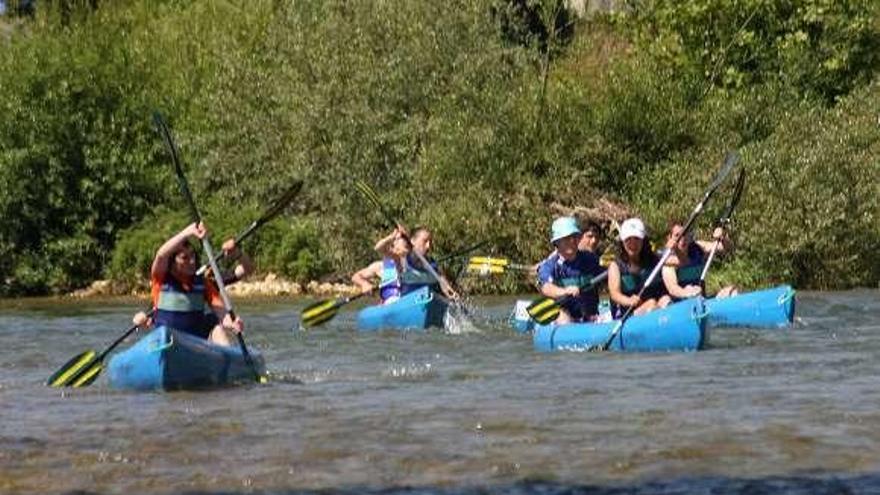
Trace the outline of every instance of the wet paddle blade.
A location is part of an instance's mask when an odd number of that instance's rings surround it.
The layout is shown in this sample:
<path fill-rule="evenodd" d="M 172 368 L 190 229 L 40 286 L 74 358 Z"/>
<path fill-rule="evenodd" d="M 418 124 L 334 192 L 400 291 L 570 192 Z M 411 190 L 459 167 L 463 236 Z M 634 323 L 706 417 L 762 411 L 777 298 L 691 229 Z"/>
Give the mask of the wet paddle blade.
<path fill-rule="evenodd" d="M 306 307 L 301 314 L 301 322 L 304 327 L 310 327 L 319 325 L 334 317 L 338 309 L 339 305 L 338 300 L 323 300 Z"/>
<path fill-rule="evenodd" d="M 560 306 L 553 298 L 543 298 L 535 301 L 526 308 L 528 315 L 539 324 L 544 325 L 548 324 L 556 320 L 560 312 Z"/>
<path fill-rule="evenodd" d="M 69 384 L 69 386 L 77 388 L 91 385 L 97 378 L 103 369 L 103 365 L 101 361 L 98 361 L 85 369 L 74 377 Z"/>
<path fill-rule="evenodd" d="M 332 307 L 321 313 L 314 314 L 308 318 L 302 318 L 302 325 L 307 328 L 312 327 L 319 326 L 324 323 L 335 317 L 338 311 L 338 307 Z"/>
<path fill-rule="evenodd" d="M 93 362 L 96 356 L 96 352 L 92 350 L 88 350 L 78 355 L 71 359 L 57 371 L 47 379 L 46 385 L 53 387 L 60 387 L 69 386 L 77 375 Z"/>

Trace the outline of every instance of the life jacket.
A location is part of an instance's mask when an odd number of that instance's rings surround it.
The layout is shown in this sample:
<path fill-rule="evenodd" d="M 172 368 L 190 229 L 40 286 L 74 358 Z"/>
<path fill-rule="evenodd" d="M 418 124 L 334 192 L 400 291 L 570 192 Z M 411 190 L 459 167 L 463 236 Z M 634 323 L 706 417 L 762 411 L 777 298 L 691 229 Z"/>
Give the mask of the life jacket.
<path fill-rule="evenodd" d="M 704 265 L 704 254 L 702 249 L 694 241 L 688 247 L 686 264 L 680 264 L 676 269 L 676 273 L 678 285 L 682 287 L 690 285 L 699 285 Z"/>
<path fill-rule="evenodd" d="M 188 290 L 174 277 L 169 274 L 163 281 L 155 307 L 154 319 L 157 325 L 164 325 L 182 331 L 203 336 L 208 322 L 205 316 L 205 281 L 203 276 L 195 276 Z"/>
<path fill-rule="evenodd" d="M 589 273 L 566 263 L 558 253 L 554 253 L 542 263 L 551 263 L 552 268 L 554 285 L 561 287 L 586 287 L 594 276 L 598 274 L 601 270 L 598 263 L 598 257 L 591 253 L 581 251 L 574 260 L 579 264 L 589 263 L 580 257 L 587 256 L 593 257 L 595 263 L 596 273 Z M 597 287 L 589 289 L 581 289 L 579 297 L 568 299 L 560 304 L 576 321 L 588 318 L 597 314 L 599 300 Z"/>
<path fill-rule="evenodd" d="M 638 272 L 634 274 L 630 272 L 628 264 L 618 257 L 614 260 L 619 269 L 621 276 L 621 293 L 627 296 L 637 295 L 640 292 L 655 266 L 650 266 L 642 267 Z M 662 297 L 666 291 L 659 274 L 652 282 L 652 284 L 647 288 L 642 296 L 642 300 Z M 620 318 L 626 310 L 617 304 L 611 303 L 613 318 Z"/>
<path fill-rule="evenodd" d="M 416 268 L 412 261 L 411 255 L 408 255 L 406 261 L 406 268 L 400 278 L 400 286 L 401 295 L 405 295 L 418 290 L 424 287 L 430 287 L 432 291 L 439 292 L 440 290 L 439 283 L 429 271 L 423 268 Z M 437 263 L 428 257 L 427 260 L 436 273 L 437 270 Z"/>
<path fill-rule="evenodd" d="M 393 297 L 399 297 L 401 294 L 401 282 L 396 263 L 392 258 L 386 257 L 382 260 L 382 270 L 380 275 L 379 292 L 380 297 L 383 302 Z"/>

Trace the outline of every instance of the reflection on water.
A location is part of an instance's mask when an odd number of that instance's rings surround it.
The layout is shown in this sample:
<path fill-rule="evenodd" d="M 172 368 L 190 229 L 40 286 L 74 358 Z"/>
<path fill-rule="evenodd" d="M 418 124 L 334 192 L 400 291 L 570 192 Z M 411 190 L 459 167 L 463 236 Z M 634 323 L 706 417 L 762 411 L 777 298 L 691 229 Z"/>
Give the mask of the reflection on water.
<path fill-rule="evenodd" d="M 648 355 L 536 353 L 528 340 L 505 327 L 512 299 L 483 300 L 473 312 L 476 326 L 461 334 L 388 332 L 357 334 L 352 312 L 343 312 L 324 327 L 292 332 L 302 303 L 243 304 L 241 311 L 248 319 L 248 344 L 263 351 L 273 382 L 215 391 L 137 394 L 110 390 L 103 376 L 92 387 L 64 391 L 43 387 L 46 377 L 72 356 L 89 348 L 99 351 L 125 330 L 138 303 L 58 304 L 16 302 L 0 310 L 0 493 L 58 493 L 79 490 L 96 493 L 293 493 L 332 489 L 346 493 L 509 494 L 600 493 L 880 493 L 880 399 L 876 378 L 880 369 L 880 293 L 864 292 L 802 294 L 797 327 L 788 331 L 716 330 L 707 351 Z"/>

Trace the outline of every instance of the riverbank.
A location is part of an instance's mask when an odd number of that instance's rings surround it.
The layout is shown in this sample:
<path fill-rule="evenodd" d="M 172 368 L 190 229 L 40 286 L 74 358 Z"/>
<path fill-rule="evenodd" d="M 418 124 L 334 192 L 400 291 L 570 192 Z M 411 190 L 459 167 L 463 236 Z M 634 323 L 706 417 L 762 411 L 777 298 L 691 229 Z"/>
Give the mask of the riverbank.
<path fill-rule="evenodd" d="M 273 273 L 269 273 L 260 279 L 256 277 L 227 286 L 228 291 L 232 296 L 251 297 L 305 296 L 322 297 L 340 295 L 353 295 L 359 292 L 358 287 L 352 284 L 332 283 L 313 281 L 303 284 L 286 280 Z M 96 280 L 88 287 L 69 293 L 65 297 L 80 299 L 103 297 L 133 296 L 143 298 L 148 297 L 149 293 L 146 284 L 134 288 L 117 286 L 110 280 Z"/>

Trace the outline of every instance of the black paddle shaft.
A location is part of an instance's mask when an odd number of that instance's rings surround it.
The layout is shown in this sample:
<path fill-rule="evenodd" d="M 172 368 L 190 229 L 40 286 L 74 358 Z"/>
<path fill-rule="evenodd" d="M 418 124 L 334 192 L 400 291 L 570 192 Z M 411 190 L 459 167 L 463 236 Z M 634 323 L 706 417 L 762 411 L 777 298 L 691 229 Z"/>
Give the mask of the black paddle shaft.
<path fill-rule="evenodd" d="M 197 207 L 187 182 L 179 157 L 176 145 L 164 120 L 159 113 L 155 111 L 154 120 L 170 153 L 181 191 L 189 207 L 193 222 L 202 222 L 202 217 Z M 206 234 L 201 240 L 202 244 L 215 277 L 215 282 L 227 313 L 234 319 L 235 313 L 225 287 L 222 274 L 219 269 L 210 242 L 209 238 Z M 251 357 L 243 337 L 240 332 L 235 332 L 244 358 L 252 370 L 257 382 L 262 381 L 255 364 Z"/>
<path fill-rule="evenodd" d="M 727 208 L 718 221 L 719 226 L 724 229 L 730 224 L 733 213 L 738 204 L 744 188 L 745 178 L 745 170 L 741 170 L 738 176 L 736 185 L 729 204 Z M 721 239 L 716 239 L 714 243 L 701 273 L 700 282 L 701 292 L 705 295 L 705 280 L 711 265 L 713 261 Z"/>

